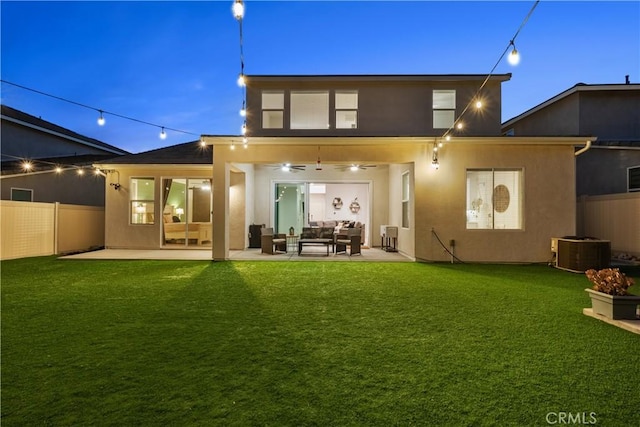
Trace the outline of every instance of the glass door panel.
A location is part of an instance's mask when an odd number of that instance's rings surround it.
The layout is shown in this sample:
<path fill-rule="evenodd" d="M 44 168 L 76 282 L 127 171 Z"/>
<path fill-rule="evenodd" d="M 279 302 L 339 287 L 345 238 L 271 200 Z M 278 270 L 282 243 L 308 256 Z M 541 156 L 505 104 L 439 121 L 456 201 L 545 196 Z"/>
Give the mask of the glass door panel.
<path fill-rule="evenodd" d="M 274 232 L 277 233 L 289 234 L 292 227 L 293 233 L 298 235 L 301 231 L 305 223 L 306 211 L 306 185 L 303 183 L 275 183 L 275 211 Z"/>
<path fill-rule="evenodd" d="M 211 214 L 212 210 L 211 181 L 207 179 L 168 178 L 163 180 L 163 246 L 210 246 L 212 241 L 212 227 Z"/>

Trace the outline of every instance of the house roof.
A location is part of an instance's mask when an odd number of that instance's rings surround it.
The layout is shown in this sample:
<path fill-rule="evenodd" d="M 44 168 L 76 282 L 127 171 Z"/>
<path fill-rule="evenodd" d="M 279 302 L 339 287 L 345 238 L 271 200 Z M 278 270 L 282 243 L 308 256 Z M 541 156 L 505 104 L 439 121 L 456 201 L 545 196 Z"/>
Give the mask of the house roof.
<path fill-rule="evenodd" d="M 95 139 L 77 133 L 42 119 L 5 105 L 1 105 L 1 116 L 2 120 L 6 120 L 12 122 L 44 132 L 66 138 L 85 145 L 100 149 L 108 153 L 119 155 L 130 153 L 119 148 Z"/>
<path fill-rule="evenodd" d="M 363 74 L 361 75 L 246 75 L 247 82 L 258 81 L 290 81 L 294 80 L 299 81 L 333 81 L 342 82 L 365 81 L 377 82 L 392 81 L 473 81 L 482 81 L 487 78 L 487 74 L 429 74 L 419 75 L 415 74 L 405 75 L 386 75 Z M 505 81 L 510 80 L 512 75 L 510 72 L 505 74 L 491 74 L 489 80 Z"/>
<path fill-rule="evenodd" d="M 533 114 L 554 103 L 575 93 L 591 91 L 616 91 L 625 90 L 627 91 L 640 90 L 640 84 L 592 84 L 578 83 L 572 87 L 537 105 L 519 115 L 512 118 L 502 124 L 503 130 L 514 124 L 518 121 Z"/>
<path fill-rule="evenodd" d="M 213 161 L 211 148 L 202 146 L 199 141 L 193 141 L 139 153 L 126 155 L 106 160 L 100 164 L 131 164 L 135 165 L 142 164 L 178 164 L 182 165 L 189 164 L 194 164 L 211 165 Z"/>

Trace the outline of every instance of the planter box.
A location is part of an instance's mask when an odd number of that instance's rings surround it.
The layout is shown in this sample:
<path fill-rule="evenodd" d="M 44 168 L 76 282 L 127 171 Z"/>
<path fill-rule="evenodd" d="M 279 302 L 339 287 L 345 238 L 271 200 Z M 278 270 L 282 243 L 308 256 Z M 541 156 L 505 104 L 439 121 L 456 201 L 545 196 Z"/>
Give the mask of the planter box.
<path fill-rule="evenodd" d="M 614 296 L 603 293 L 588 288 L 584 290 L 590 294 L 593 312 L 611 319 L 618 320 L 638 320 L 637 308 L 640 303 L 640 296 L 629 295 L 625 296 Z"/>

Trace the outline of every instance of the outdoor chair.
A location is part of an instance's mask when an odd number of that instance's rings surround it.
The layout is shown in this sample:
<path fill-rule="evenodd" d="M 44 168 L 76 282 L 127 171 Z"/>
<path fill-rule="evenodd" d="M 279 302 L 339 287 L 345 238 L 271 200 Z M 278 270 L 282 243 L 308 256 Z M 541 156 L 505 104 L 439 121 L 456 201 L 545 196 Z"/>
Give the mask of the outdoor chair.
<path fill-rule="evenodd" d="M 360 229 L 346 229 L 347 234 L 340 234 L 336 236 L 336 255 L 342 252 L 347 253 L 347 245 L 349 248 L 348 256 L 360 254 L 361 256 L 361 234 Z"/>
<path fill-rule="evenodd" d="M 282 252 L 286 253 L 286 234 L 278 234 L 274 235 L 273 228 L 261 228 L 261 252 L 264 253 L 273 255 L 277 252 Z"/>

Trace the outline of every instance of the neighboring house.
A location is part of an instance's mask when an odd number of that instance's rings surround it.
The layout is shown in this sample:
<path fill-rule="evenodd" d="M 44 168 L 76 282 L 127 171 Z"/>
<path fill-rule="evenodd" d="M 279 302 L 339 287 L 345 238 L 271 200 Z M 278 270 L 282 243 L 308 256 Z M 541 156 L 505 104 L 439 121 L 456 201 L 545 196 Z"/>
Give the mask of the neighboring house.
<path fill-rule="evenodd" d="M 531 136 L 593 136 L 598 137 L 590 149 L 577 157 L 576 174 L 576 192 L 578 197 L 620 193 L 640 190 L 640 84 L 600 84 L 594 85 L 580 83 L 504 123 L 502 127 L 504 135 L 520 137 Z"/>
<path fill-rule="evenodd" d="M 7 106 L 1 105 L 1 150 L 2 156 L 1 199 L 40 202 L 56 202 L 79 205 L 104 206 L 104 176 L 94 174 L 91 164 L 99 160 L 127 154 L 126 151 L 92 138 L 87 137 Z M 28 171 L 24 169 L 24 161 L 29 161 L 32 168 Z"/>
<path fill-rule="evenodd" d="M 229 259 L 229 249 L 243 249 L 249 245 L 248 231 L 252 224 L 264 224 L 282 234 L 315 223 L 361 222 L 365 230 L 365 246 L 382 246 L 381 230 L 388 225 L 399 227 L 397 249 L 412 258 L 428 261 L 450 261 L 452 251 L 460 260 L 474 262 L 543 262 L 551 259 L 550 238 L 576 233 L 575 151 L 595 138 L 545 136 L 501 137 L 501 84 L 510 79 L 510 74 L 494 75 L 367 75 L 313 76 L 247 76 L 246 96 L 248 145 L 244 146 L 242 136 L 204 135 L 201 139 L 209 151 L 202 153 L 202 163 L 173 164 L 180 154 L 165 162 L 128 156 L 98 166 L 110 171 L 110 181 L 119 174 L 121 190 L 107 190 L 107 247 L 157 248 L 209 244 L 202 240 L 211 237 L 213 260 Z M 204 180 L 211 179 L 212 237 L 200 234 L 205 217 L 196 218 L 195 191 L 203 191 Z M 184 239 L 167 239 L 165 221 L 181 208 Z M 165 150 L 202 150 L 197 142 Z M 170 200 L 177 194 L 185 194 L 176 202 Z M 174 192 L 173 182 L 181 184 Z M 192 222 L 196 231 L 190 236 Z"/>

